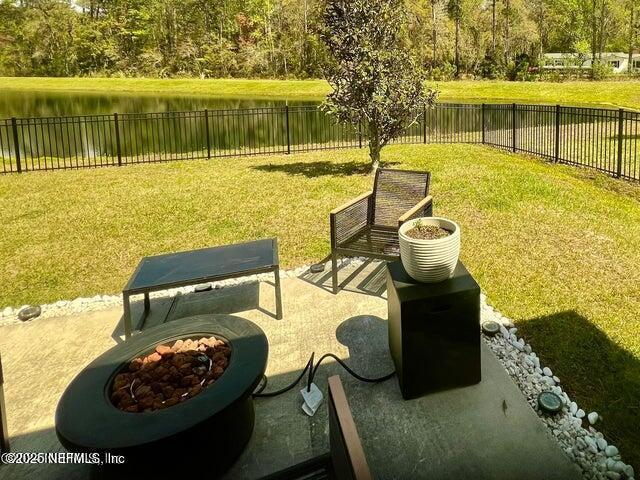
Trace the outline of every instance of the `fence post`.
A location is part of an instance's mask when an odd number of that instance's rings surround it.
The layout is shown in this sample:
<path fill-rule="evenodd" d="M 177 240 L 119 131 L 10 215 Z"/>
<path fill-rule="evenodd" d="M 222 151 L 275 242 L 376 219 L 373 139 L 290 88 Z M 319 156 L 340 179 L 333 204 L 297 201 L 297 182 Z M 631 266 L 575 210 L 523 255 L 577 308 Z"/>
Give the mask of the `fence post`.
<path fill-rule="evenodd" d="M 286 128 L 287 148 L 287 154 L 291 153 L 290 135 L 289 116 L 289 109 L 288 102 L 285 106 L 285 114 Z"/>
<path fill-rule="evenodd" d="M 362 128 L 362 120 L 360 119 L 358 123 L 358 134 L 359 144 L 359 148 L 362 148 L 363 137 Z"/>
<path fill-rule="evenodd" d="M 516 103 L 513 103 L 512 106 L 512 151 L 516 153 Z"/>
<path fill-rule="evenodd" d="M 427 142 L 427 111 L 426 106 L 423 106 L 423 143 L 426 144 Z"/>
<path fill-rule="evenodd" d="M 624 122 L 624 109 L 620 108 L 618 112 L 618 141 L 617 158 L 617 162 L 616 177 L 619 178 L 622 176 L 623 149 Z"/>
<path fill-rule="evenodd" d="M 12 117 L 11 120 L 13 135 L 15 153 L 17 173 L 21 173 L 22 170 L 21 165 L 21 159 L 20 154 L 19 141 L 17 125 L 17 121 L 15 117 Z"/>
<path fill-rule="evenodd" d="M 118 162 L 118 166 L 122 165 L 121 145 L 120 138 L 120 133 L 119 128 L 118 113 L 114 113 L 113 115 L 114 119 L 115 131 L 116 146 L 116 150 Z"/>
<path fill-rule="evenodd" d="M 555 130 L 554 153 L 554 162 L 559 162 L 559 155 L 560 133 L 560 105 L 556 105 L 555 112 Z"/>
<path fill-rule="evenodd" d="M 206 138 L 207 158 L 210 159 L 211 157 L 210 134 L 209 136 L 209 124 L 208 109 L 204 109 L 204 114 L 205 122 Z"/>
<path fill-rule="evenodd" d="M 482 144 L 485 144 L 485 120 L 486 104 L 482 103 L 481 109 L 481 113 L 482 137 Z"/>

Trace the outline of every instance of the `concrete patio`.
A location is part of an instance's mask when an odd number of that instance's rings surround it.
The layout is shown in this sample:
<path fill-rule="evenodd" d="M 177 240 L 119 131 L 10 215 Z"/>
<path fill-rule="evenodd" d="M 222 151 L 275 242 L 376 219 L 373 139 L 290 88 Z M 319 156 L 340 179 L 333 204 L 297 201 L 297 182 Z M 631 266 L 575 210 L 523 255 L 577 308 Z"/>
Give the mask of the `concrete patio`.
<path fill-rule="evenodd" d="M 396 378 L 379 385 L 361 383 L 349 376 L 339 365 L 328 361 L 320 370 L 314 382 L 326 393 L 327 376 L 337 374 L 341 376 L 372 472 L 376 478 L 572 479 L 580 477 L 577 469 L 562 451 L 489 348 L 482 346 L 483 380 L 479 385 L 433 394 L 416 400 L 402 401 Z M 279 388 L 294 380 L 314 350 L 317 357 L 328 352 L 335 353 L 363 376 L 382 376 L 393 369 L 387 346 L 386 305 L 384 266 L 374 262 L 361 267 L 347 267 L 340 272 L 348 286 L 335 297 L 328 291 L 330 272 L 283 280 L 284 320 L 274 319 L 273 287 L 269 282 L 251 283 L 167 299 L 153 300 L 147 326 L 191 315 L 214 312 L 242 316 L 260 325 L 269 339 L 268 392 Z M 122 339 L 121 308 L 65 317 L 44 319 L 0 328 L 0 344 L 6 376 L 5 391 L 13 452 L 43 452 L 63 451 L 55 436 L 54 415 L 57 402 L 67 384 L 92 359 Z M 253 479 L 328 451 L 326 402 L 311 419 L 301 411 L 300 385 L 280 397 L 256 399 L 256 428 L 248 447 L 226 478 Z M 0 479 L 35 478 L 86 478 L 90 470 L 84 465 L 8 465 L 0 467 Z M 134 317 L 141 312 L 141 301 L 133 310 Z"/>

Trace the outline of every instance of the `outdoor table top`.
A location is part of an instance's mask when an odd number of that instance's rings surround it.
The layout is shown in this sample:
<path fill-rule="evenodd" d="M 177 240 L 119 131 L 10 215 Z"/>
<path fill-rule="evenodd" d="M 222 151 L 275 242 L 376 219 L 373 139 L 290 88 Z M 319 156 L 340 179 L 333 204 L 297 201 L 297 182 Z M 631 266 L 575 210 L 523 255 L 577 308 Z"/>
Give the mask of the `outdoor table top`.
<path fill-rule="evenodd" d="M 227 278 L 244 274 L 258 273 L 272 269 L 278 265 L 277 238 L 271 238 L 242 243 L 146 257 L 141 260 L 124 289 L 125 293 L 145 292 L 151 289 L 158 289 L 181 285 Z"/>

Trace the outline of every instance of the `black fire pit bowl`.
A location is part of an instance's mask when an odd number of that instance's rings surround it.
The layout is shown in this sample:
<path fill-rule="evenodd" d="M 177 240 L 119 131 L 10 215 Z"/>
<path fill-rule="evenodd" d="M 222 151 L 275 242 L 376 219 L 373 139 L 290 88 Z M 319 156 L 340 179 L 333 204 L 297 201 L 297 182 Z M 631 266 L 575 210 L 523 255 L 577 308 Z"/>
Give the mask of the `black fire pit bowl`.
<path fill-rule="evenodd" d="M 98 452 L 124 456 L 126 464 L 115 469 L 149 472 L 181 465 L 190 470 L 207 466 L 207 477 L 221 475 L 231 466 L 246 446 L 254 428 L 254 407 L 251 395 L 265 372 L 268 353 L 268 343 L 264 332 L 255 324 L 239 317 L 228 315 L 202 315 L 181 319 L 149 329 L 110 349 L 87 366 L 68 386 L 57 407 L 55 421 L 57 437 L 67 450 L 74 452 Z M 110 398 L 110 390 L 115 375 L 134 358 L 149 353 L 159 344 L 170 344 L 178 339 L 208 337 L 213 335 L 224 340 L 232 347 L 229 364 L 223 375 L 213 384 L 194 397 L 174 406 L 152 412 L 140 413 L 123 412 L 114 406 Z"/>

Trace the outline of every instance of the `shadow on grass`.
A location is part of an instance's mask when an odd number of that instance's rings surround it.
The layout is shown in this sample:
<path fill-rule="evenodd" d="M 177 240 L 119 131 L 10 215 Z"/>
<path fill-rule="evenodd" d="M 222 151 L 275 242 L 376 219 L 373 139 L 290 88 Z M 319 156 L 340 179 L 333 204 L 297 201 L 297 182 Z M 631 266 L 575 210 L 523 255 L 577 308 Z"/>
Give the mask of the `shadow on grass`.
<path fill-rule="evenodd" d="M 348 162 L 336 163 L 328 161 L 318 161 L 314 162 L 298 162 L 282 164 L 263 164 L 250 167 L 263 172 L 271 173 L 275 172 L 284 173 L 294 176 L 303 176 L 309 178 L 315 178 L 323 176 L 339 176 L 366 175 L 371 172 L 369 163 L 353 162 Z M 386 162 L 384 166 L 390 167 L 398 163 L 396 162 Z"/>
<path fill-rule="evenodd" d="M 551 315 L 533 318 L 518 325 L 520 332 L 534 347 L 544 364 L 551 366 L 554 372 L 561 380 L 563 389 L 586 411 L 596 411 L 603 416 L 603 421 L 596 424 L 596 428 L 604 433 L 609 442 L 616 445 L 620 450 L 624 461 L 633 465 L 637 471 L 640 467 L 640 383 L 640 360 L 610 340 L 607 335 L 591 323 L 588 319 L 574 311 L 563 311 Z"/>

